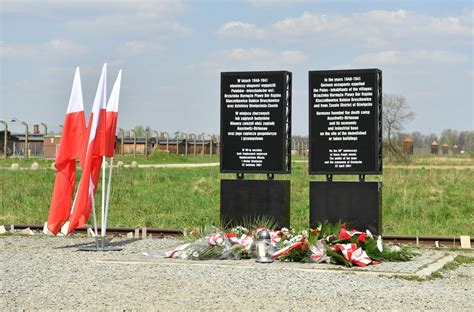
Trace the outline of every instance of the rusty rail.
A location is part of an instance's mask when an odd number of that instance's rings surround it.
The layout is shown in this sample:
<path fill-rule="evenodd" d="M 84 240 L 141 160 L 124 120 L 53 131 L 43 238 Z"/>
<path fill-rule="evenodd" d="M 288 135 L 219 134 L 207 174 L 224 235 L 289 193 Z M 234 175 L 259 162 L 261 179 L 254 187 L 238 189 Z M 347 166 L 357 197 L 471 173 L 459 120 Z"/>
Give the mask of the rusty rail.
<path fill-rule="evenodd" d="M 421 245 L 425 246 L 428 245 L 435 245 L 437 241 L 441 246 L 448 247 L 460 247 L 460 236 L 422 236 L 400 235 L 382 235 L 383 239 L 388 242 Z M 164 235 L 179 236 L 183 235 L 184 231 L 183 229 L 175 228 L 146 228 L 146 233 L 154 235 Z M 142 229 L 139 227 L 135 228 L 129 227 L 112 227 L 107 229 L 107 233 L 111 235 L 126 234 L 126 233 L 133 232 L 137 229 Z M 29 228 L 32 230 L 36 230 L 43 231 L 43 225 L 31 224 L 14 224 L 14 229 L 24 229 Z M 87 232 L 87 227 L 83 227 L 76 229 L 76 232 L 83 233 Z M 474 237 L 470 237 L 471 244 L 474 244 Z M 10 225 L 5 225 L 6 229 L 10 231 Z M 100 226 L 98 230 L 100 233 Z"/>

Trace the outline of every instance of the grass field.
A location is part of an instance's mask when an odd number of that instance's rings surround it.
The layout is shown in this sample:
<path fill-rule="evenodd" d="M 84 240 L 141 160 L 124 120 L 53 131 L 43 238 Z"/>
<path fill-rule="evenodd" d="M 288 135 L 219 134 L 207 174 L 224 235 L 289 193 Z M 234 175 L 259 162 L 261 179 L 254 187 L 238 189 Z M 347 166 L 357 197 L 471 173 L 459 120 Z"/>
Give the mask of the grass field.
<path fill-rule="evenodd" d="M 428 157 L 413 160 L 409 168 L 386 166 L 383 176 L 369 177 L 369 181 L 377 179 L 383 181 L 383 234 L 446 235 L 474 235 L 474 170 L 461 168 L 474 165 L 473 159 L 469 157 Z M 111 210 L 109 214 L 109 226 L 188 227 L 201 226 L 207 223 L 219 224 L 219 179 L 235 175 L 221 175 L 217 166 L 207 168 L 159 168 L 133 169 L 123 168 L 114 170 Z M 54 170 L 28 170 L 12 171 L 3 169 L 1 173 L 0 184 L 2 192 L 1 199 L 0 224 L 21 223 L 42 224 L 47 218 L 52 187 L 54 182 Z M 291 196 L 291 215 L 292 225 L 297 228 L 306 228 L 309 221 L 309 180 L 322 180 L 322 176 L 308 176 L 306 162 L 294 162 L 291 176 L 279 175 L 278 179 L 291 178 L 292 191 Z M 218 162 L 217 157 L 185 157 L 161 153 L 145 159 L 141 157 L 136 160 L 140 163 L 171 163 Z M 436 169 L 437 165 L 446 167 L 446 163 L 459 169 Z M 13 160 L 0 161 L 0 167 L 8 167 Z M 356 177 L 335 176 L 335 180 L 356 179 Z M 20 161 L 21 167 L 28 167 L 32 161 Z M 101 190 L 99 185 L 96 202 L 100 202 L 100 194 Z M 246 178 L 266 178 L 262 176 L 246 175 Z M 130 163 L 134 158 L 125 158 L 124 163 Z M 45 161 L 42 166 L 49 167 L 50 163 Z"/>

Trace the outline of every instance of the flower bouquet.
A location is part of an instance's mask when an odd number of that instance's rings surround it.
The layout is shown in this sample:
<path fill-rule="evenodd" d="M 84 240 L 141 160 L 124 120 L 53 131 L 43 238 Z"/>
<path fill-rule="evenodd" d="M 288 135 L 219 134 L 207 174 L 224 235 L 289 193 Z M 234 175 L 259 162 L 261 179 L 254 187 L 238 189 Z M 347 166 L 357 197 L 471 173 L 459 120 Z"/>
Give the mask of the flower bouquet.
<path fill-rule="evenodd" d="M 250 227 L 238 226 L 225 231 L 221 228 L 206 226 L 203 231 L 192 231 L 187 237 L 191 240 L 166 253 L 166 257 L 196 260 L 217 259 L 246 259 L 256 257 L 255 246 L 255 241 L 260 231 L 265 230 L 269 231 L 272 250 L 272 258 L 276 260 L 294 262 L 327 263 L 339 264 L 346 266 L 366 266 L 370 264 L 377 264 L 383 261 L 408 261 L 415 255 L 404 247 L 386 245 L 382 241 L 381 236 L 374 236 L 369 230 L 363 231 L 351 229 L 344 222 L 333 225 L 326 223 L 321 225 L 316 229 L 297 231 L 285 228 L 278 230 L 265 227 Z"/>

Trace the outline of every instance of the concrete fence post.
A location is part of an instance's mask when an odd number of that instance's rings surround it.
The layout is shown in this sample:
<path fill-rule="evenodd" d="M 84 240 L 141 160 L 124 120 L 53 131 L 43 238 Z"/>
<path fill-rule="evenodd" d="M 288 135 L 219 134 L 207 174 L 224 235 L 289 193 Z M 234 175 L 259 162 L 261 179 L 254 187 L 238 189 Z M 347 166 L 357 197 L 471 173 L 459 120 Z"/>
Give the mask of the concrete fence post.
<path fill-rule="evenodd" d="M 2 120 L 0 120 L 0 124 L 1 122 L 4 126 L 4 141 L 3 143 L 4 147 L 3 151 L 4 155 L 3 155 L 5 159 L 7 159 L 7 155 L 8 139 L 8 125 L 6 121 Z"/>

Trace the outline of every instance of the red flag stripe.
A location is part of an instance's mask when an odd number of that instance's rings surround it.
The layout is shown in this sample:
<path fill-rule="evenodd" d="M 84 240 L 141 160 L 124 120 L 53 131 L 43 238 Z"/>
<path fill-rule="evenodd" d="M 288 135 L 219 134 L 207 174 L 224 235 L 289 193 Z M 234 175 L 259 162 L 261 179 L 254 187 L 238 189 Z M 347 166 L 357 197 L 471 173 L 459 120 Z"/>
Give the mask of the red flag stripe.
<path fill-rule="evenodd" d="M 114 147 L 116 132 L 118 116 L 119 98 L 120 94 L 121 80 L 121 69 L 114 84 L 107 106 L 106 111 L 106 146 L 105 155 L 111 158 L 114 154 Z"/>
<path fill-rule="evenodd" d="M 82 91 L 79 68 L 76 68 L 71 94 L 65 119 L 59 147 L 56 157 L 55 166 L 57 170 L 48 219 L 48 230 L 55 235 L 70 216 L 71 204 L 72 197 L 74 190 L 76 175 L 76 158 L 80 157 L 81 151 L 82 143 L 86 134 Z"/>

